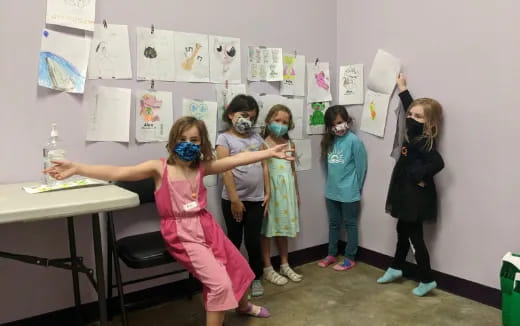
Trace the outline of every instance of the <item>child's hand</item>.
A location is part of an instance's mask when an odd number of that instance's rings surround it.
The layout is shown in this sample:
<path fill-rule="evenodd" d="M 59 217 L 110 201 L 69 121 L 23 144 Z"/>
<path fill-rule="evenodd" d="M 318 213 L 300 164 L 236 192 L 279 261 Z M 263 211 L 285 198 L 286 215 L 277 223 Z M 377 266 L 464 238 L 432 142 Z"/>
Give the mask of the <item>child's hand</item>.
<path fill-rule="evenodd" d="M 407 90 L 407 88 L 406 79 L 403 73 L 400 73 L 398 77 L 396 82 L 400 92 Z"/>
<path fill-rule="evenodd" d="M 262 204 L 262 207 L 264 207 L 264 217 L 266 217 L 268 212 L 268 206 L 270 198 L 270 195 L 268 194 L 266 194 L 264 198 L 264 200 Z"/>
<path fill-rule="evenodd" d="M 237 222 L 241 222 L 243 218 L 243 212 L 246 210 L 244 204 L 242 203 L 243 202 L 239 200 L 237 201 L 232 201 L 231 204 L 231 210 L 233 217 L 236 221 Z"/>
<path fill-rule="evenodd" d="M 50 162 L 54 165 L 42 171 L 57 180 L 62 180 L 67 178 L 77 173 L 77 168 L 74 162 L 65 160 L 58 160 Z"/>
<path fill-rule="evenodd" d="M 294 149 L 290 149 L 288 148 L 288 144 L 279 144 L 267 150 L 271 152 L 271 156 L 290 161 L 294 161 L 295 157 L 291 155 L 287 154 L 294 152 Z"/>

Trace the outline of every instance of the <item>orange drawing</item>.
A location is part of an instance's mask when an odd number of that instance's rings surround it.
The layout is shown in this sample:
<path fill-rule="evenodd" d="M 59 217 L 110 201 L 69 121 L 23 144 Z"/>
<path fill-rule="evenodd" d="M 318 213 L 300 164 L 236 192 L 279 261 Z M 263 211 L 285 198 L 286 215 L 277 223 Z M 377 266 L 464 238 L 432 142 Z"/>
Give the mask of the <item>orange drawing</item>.
<path fill-rule="evenodd" d="M 376 115 L 375 103 L 372 101 L 369 106 L 371 119 L 375 121 Z"/>
<path fill-rule="evenodd" d="M 182 67 L 184 70 L 191 71 L 193 67 L 195 60 L 202 46 L 198 43 L 196 43 L 195 46 L 195 48 L 193 52 L 190 57 L 189 57 L 182 63 Z"/>

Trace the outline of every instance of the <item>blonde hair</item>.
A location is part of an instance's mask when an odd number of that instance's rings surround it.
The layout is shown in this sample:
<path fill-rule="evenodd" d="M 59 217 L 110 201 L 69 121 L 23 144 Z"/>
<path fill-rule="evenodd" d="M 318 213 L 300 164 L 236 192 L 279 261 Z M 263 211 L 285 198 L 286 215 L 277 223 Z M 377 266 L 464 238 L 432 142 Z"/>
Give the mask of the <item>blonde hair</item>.
<path fill-rule="evenodd" d="M 424 113 L 424 127 L 422 136 L 420 138 L 426 140 L 425 145 L 426 150 L 430 151 L 435 147 L 435 142 L 439 135 L 440 127 L 442 120 L 442 108 L 441 104 L 437 101 L 431 98 L 420 98 L 413 101 L 410 105 L 408 111 L 415 106 L 422 106 Z"/>
<path fill-rule="evenodd" d="M 295 125 L 294 125 L 292 113 L 288 107 L 284 105 L 280 104 L 275 104 L 270 110 L 267 115 L 265 119 L 265 125 L 262 136 L 263 136 L 264 140 L 269 134 L 268 126 L 271 121 L 276 115 L 277 113 L 281 111 L 286 112 L 289 116 L 288 126 L 288 130 L 290 130 L 294 129 Z M 284 136 L 284 138 L 289 139 L 289 136 L 287 132 Z"/>
<path fill-rule="evenodd" d="M 166 147 L 168 151 L 169 155 L 167 163 L 174 165 L 175 163 L 176 155 L 174 149 L 177 143 L 179 143 L 182 136 L 182 133 L 194 126 L 198 129 L 201 140 L 200 147 L 201 151 L 201 155 L 189 166 L 193 168 L 197 167 L 200 161 L 209 161 L 214 159 L 211 143 L 209 139 L 208 132 L 204 122 L 188 115 L 177 120 L 172 127 L 169 134 L 169 139 Z"/>

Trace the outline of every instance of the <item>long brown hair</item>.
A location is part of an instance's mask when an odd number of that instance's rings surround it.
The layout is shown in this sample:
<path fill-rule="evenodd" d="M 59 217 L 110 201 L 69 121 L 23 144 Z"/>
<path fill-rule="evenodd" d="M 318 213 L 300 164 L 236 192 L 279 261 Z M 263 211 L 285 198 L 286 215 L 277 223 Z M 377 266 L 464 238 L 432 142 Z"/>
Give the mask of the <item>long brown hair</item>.
<path fill-rule="evenodd" d="M 322 138 L 321 143 L 321 156 L 326 157 L 330 151 L 335 136 L 332 130 L 333 123 L 339 114 L 343 120 L 347 123 L 350 129 L 353 119 L 349 115 L 345 107 L 341 105 L 335 105 L 328 108 L 325 114 L 324 120 L 325 124 L 325 133 Z"/>
<path fill-rule="evenodd" d="M 290 130 L 294 129 L 295 125 L 294 124 L 292 113 L 288 107 L 284 105 L 280 104 L 276 104 L 271 108 L 266 117 L 264 123 L 265 121 L 265 126 L 263 130 L 262 136 L 264 139 L 268 136 L 270 132 L 268 128 L 268 126 L 271 121 L 276 115 L 277 113 L 281 111 L 286 112 L 289 116 L 288 126 L 288 130 Z M 287 133 L 282 137 L 289 140 L 290 138 L 288 133 Z"/>
<path fill-rule="evenodd" d="M 209 139 L 208 132 L 204 122 L 188 115 L 177 120 L 172 127 L 169 134 L 169 139 L 166 147 L 168 151 L 169 155 L 167 163 L 174 165 L 177 157 L 174 151 L 175 145 L 181 141 L 182 133 L 194 126 L 198 129 L 201 141 L 200 145 L 201 153 L 199 157 L 190 164 L 190 167 L 194 168 L 198 166 L 201 161 L 209 161 L 214 159 L 211 143 Z"/>
<path fill-rule="evenodd" d="M 441 104 L 437 101 L 431 98 L 420 98 L 413 101 L 410 105 L 408 111 L 415 106 L 422 106 L 424 113 L 424 124 L 423 133 L 421 139 L 425 140 L 425 150 L 430 151 L 434 148 L 437 137 L 439 136 L 440 126 L 442 119 L 442 108 Z M 407 141 L 410 141 L 407 136 L 405 136 Z"/>

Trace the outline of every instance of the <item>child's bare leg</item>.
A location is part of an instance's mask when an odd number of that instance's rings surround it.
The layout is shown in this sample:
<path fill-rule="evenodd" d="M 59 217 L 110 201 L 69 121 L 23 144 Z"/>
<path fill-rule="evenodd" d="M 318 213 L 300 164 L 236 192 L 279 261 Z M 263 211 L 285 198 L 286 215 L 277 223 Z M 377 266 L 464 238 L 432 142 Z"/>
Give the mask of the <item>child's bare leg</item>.
<path fill-rule="evenodd" d="M 209 326 L 222 326 L 223 324 L 224 319 L 225 315 L 225 311 L 207 311 L 206 314 L 206 325 Z"/>
<path fill-rule="evenodd" d="M 276 241 L 278 249 L 281 259 L 280 273 L 288 278 L 293 282 L 297 282 L 301 281 L 303 276 L 301 274 L 297 274 L 289 265 L 288 260 L 288 237 L 276 237 Z"/>
<path fill-rule="evenodd" d="M 264 268 L 272 266 L 271 265 L 270 246 L 270 244 L 271 238 L 270 238 L 263 236 L 261 238 L 262 255 L 263 255 Z"/>

